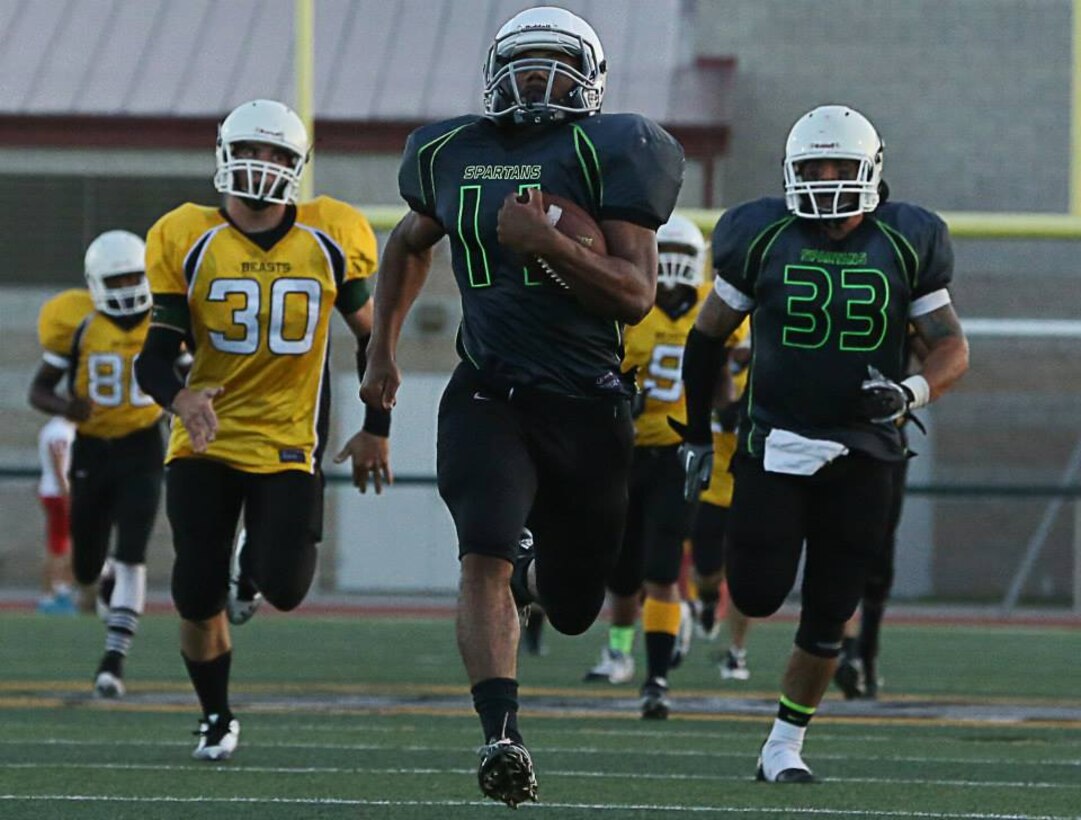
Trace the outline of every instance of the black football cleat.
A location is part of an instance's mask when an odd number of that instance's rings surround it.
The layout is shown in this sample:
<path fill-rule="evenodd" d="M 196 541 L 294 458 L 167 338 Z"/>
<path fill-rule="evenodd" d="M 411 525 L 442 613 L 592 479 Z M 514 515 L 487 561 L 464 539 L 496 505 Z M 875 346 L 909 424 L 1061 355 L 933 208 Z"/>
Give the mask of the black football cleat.
<path fill-rule="evenodd" d="M 641 690 L 641 718 L 649 720 L 663 720 L 668 718 L 670 711 L 670 702 L 668 698 L 668 688 L 667 681 L 663 678 L 654 677 L 646 681 Z"/>
<path fill-rule="evenodd" d="M 491 799 L 500 801 L 515 809 L 523 802 L 537 802 L 538 787 L 531 757 L 524 744 L 507 738 L 493 739 L 479 749 L 478 783 L 483 794 Z"/>
<path fill-rule="evenodd" d="M 864 695 L 863 671 L 861 661 L 857 658 L 842 657 L 834 673 L 834 682 L 842 692 L 846 700 L 858 699 Z"/>

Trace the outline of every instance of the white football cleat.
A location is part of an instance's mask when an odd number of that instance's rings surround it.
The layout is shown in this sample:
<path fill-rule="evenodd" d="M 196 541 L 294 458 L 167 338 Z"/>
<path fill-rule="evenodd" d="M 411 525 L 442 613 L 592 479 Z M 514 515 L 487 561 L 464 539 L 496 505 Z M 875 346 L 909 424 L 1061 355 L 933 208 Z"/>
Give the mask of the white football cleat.
<path fill-rule="evenodd" d="M 601 653 L 600 661 L 585 674 L 584 681 L 606 681 L 614 685 L 618 685 L 628 683 L 633 679 L 635 671 L 635 662 L 633 657 L 620 651 L 605 647 Z"/>
<path fill-rule="evenodd" d="M 199 737 L 199 742 L 192 754 L 194 759 L 213 761 L 227 760 L 237 748 L 240 730 L 239 723 L 234 717 L 224 723 L 216 713 L 200 722 L 198 731 L 194 733 Z"/>
<path fill-rule="evenodd" d="M 800 752 L 800 746 L 792 742 L 768 740 L 763 744 L 758 761 L 756 775 L 757 781 L 780 783 L 813 783 L 818 781 L 803 761 Z"/>
<path fill-rule="evenodd" d="M 96 697 L 104 699 L 115 699 L 123 697 L 125 693 L 125 687 L 121 678 L 109 671 L 100 671 L 96 677 L 94 687 L 94 693 Z"/>

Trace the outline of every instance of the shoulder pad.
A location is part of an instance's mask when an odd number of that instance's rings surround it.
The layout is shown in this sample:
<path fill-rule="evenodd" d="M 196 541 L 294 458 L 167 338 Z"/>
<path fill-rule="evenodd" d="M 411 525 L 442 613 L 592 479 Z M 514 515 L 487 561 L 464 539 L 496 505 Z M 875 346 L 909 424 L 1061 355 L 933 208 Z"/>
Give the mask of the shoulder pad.
<path fill-rule="evenodd" d="M 44 350 L 65 357 L 69 355 L 75 332 L 84 319 L 94 311 L 93 301 L 88 291 L 81 289 L 70 289 L 50 298 L 41 308 L 38 319 L 38 330 L 39 342 Z"/>

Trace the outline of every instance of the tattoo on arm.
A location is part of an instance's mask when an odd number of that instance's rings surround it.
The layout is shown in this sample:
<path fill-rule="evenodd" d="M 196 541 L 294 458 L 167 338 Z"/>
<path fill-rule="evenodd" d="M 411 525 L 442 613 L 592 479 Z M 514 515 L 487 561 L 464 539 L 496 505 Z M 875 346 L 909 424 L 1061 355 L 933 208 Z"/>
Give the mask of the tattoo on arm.
<path fill-rule="evenodd" d="M 715 292 L 710 291 L 705 300 L 696 321 L 695 325 L 700 332 L 712 337 L 728 338 L 739 326 L 746 314 L 736 310 L 720 299 Z"/>
<path fill-rule="evenodd" d="M 959 318 L 951 305 L 946 305 L 929 313 L 912 320 L 920 336 L 927 345 L 932 348 L 939 342 L 948 338 L 963 338 L 963 332 Z"/>

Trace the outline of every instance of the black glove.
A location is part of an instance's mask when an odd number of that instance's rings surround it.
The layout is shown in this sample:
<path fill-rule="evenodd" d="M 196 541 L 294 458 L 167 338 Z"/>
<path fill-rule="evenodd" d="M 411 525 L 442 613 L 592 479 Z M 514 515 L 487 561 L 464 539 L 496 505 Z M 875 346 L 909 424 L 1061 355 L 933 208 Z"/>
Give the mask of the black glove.
<path fill-rule="evenodd" d="M 868 366 L 868 378 L 861 383 L 861 391 L 857 400 L 856 417 L 876 423 L 891 422 L 907 414 L 915 396 L 910 388 L 887 378 L 872 366 Z"/>
<path fill-rule="evenodd" d="M 700 493 L 709 487 L 713 464 L 713 444 L 695 444 L 686 441 L 678 447 L 678 456 L 685 473 L 684 492 L 684 500 L 690 502 L 697 501 Z"/>
<path fill-rule="evenodd" d="M 668 421 L 670 427 L 684 438 L 677 451 L 678 458 L 684 471 L 684 500 L 690 502 L 697 501 L 700 493 L 709 487 L 712 472 L 713 458 L 713 446 L 712 439 L 705 443 L 694 443 L 685 440 L 687 426 L 669 416 Z"/>
<path fill-rule="evenodd" d="M 631 398 L 631 402 L 630 406 L 632 419 L 638 419 L 643 413 L 645 409 L 646 401 L 652 388 L 647 387 L 635 391 Z"/>

